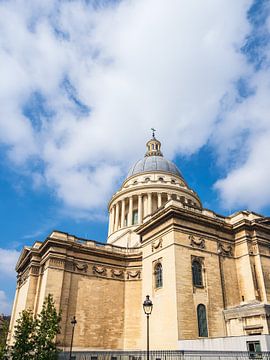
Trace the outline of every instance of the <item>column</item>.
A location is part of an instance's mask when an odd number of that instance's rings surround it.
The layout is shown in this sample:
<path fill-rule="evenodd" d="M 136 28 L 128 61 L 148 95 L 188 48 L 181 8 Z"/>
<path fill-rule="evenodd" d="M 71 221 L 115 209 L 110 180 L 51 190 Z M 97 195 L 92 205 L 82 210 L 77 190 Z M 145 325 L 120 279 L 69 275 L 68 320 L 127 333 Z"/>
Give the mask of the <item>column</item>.
<path fill-rule="evenodd" d="M 111 233 L 113 233 L 115 229 L 115 206 L 112 206 L 111 222 L 111 227 L 110 225 L 111 231 Z"/>
<path fill-rule="evenodd" d="M 148 199 L 147 201 L 148 205 L 147 203 L 148 207 L 148 214 L 146 215 L 150 215 L 152 212 L 152 193 L 148 193 Z"/>
<path fill-rule="evenodd" d="M 125 199 L 122 200 L 121 213 L 121 228 L 125 227 L 124 226 L 125 216 Z"/>
<path fill-rule="evenodd" d="M 118 201 L 116 205 L 116 209 L 115 224 L 115 231 L 118 230 L 119 226 L 119 213 L 120 205 Z"/>
<path fill-rule="evenodd" d="M 159 209 L 162 205 L 162 194 L 160 193 L 156 194 L 158 195 L 158 207 Z"/>
<path fill-rule="evenodd" d="M 131 226 L 132 224 L 133 207 L 133 199 L 131 195 L 129 198 L 129 204 L 128 219 L 128 226 Z"/>
<path fill-rule="evenodd" d="M 169 194 L 168 192 L 167 197 L 168 201 L 172 199 L 172 194 Z"/>
<path fill-rule="evenodd" d="M 138 195 L 138 224 L 142 224 L 143 213 L 142 212 L 142 195 L 140 195 L 142 194 Z"/>

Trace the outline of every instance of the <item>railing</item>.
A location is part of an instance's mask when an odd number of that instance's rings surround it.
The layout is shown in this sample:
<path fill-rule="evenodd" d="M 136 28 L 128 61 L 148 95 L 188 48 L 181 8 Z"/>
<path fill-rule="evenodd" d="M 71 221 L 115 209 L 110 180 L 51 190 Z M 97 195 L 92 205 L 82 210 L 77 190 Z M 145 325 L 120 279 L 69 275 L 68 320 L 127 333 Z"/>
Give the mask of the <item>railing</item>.
<path fill-rule="evenodd" d="M 161 350 L 159 351 L 150 351 L 149 356 L 150 360 L 221 360 L 246 360 L 253 359 L 270 360 L 270 352 L 236 352 L 230 351 L 226 352 L 222 351 L 172 351 Z M 147 360 L 147 351 L 95 351 L 83 352 L 74 351 L 72 354 L 72 360 Z M 63 352 L 59 354 L 59 360 L 69 360 L 69 352 Z"/>

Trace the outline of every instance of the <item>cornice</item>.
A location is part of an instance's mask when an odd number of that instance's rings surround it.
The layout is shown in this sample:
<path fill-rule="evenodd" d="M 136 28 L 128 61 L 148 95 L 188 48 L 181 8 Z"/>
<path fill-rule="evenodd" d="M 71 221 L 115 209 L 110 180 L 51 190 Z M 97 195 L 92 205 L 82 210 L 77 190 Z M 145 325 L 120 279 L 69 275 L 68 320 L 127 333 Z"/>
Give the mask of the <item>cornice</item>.
<path fill-rule="evenodd" d="M 163 211 L 158 212 L 157 214 L 153 216 L 145 223 L 139 226 L 136 230 L 137 233 L 142 236 L 153 229 L 158 225 L 173 218 L 180 219 L 185 219 L 194 223 L 200 224 L 209 227 L 213 228 L 216 230 L 221 230 L 231 235 L 232 233 L 232 226 L 229 224 L 218 219 L 211 218 L 195 210 L 189 210 L 185 208 L 181 208 L 170 204 L 167 208 L 163 208 Z M 178 226 L 175 223 L 174 226 Z"/>

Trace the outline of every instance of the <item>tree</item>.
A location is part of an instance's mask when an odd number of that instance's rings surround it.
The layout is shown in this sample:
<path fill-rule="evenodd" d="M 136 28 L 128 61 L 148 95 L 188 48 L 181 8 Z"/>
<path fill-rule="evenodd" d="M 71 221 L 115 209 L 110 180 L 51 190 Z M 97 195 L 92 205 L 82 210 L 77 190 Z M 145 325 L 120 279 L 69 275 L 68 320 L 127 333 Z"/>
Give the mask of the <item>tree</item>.
<path fill-rule="evenodd" d="M 1 360 L 7 357 L 7 350 L 6 341 L 8 333 L 9 325 L 9 317 L 1 316 L 0 317 L 0 358 Z"/>
<path fill-rule="evenodd" d="M 57 334 L 60 333 L 60 327 L 61 315 L 56 310 L 52 295 L 50 293 L 44 301 L 41 312 L 35 317 L 31 310 L 23 310 L 15 326 L 14 343 L 11 350 L 11 356 L 12 360 L 56 360 L 59 352 L 56 345 L 55 340 Z"/>
<path fill-rule="evenodd" d="M 11 351 L 12 359 L 15 360 L 27 360 L 34 359 L 34 352 L 35 346 L 34 339 L 34 335 L 36 324 L 36 320 L 33 315 L 32 311 L 28 310 L 23 310 L 19 318 L 15 327 L 14 338 L 14 344 Z"/>
<path fill-rule="evenodd" d="M 37 320 L 35 335 L 34 337 L 35 341 L 35 360 L 52 360 L 57 359 L 58 354 L 59 350 L 57 348 L 55 341 L 56 335 L 60 333 L 60 327 L 61 315 L 57 312 L 51 293 L 45 300 L 40 314 L 38 315 Z"/>

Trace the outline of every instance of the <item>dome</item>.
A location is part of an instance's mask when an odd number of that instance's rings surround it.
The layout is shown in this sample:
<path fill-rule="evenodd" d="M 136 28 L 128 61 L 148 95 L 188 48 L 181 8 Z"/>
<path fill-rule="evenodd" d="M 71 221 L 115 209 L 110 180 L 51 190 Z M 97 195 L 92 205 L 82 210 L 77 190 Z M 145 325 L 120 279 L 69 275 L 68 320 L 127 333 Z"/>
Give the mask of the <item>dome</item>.
<path fill-rule="evenodd" d="M 146 144 L 146 148 L 147 150 L 145 154 L 144 158 L 136 162 L 131 168 L 128 173 L 127 178 L 132 177 L 130 176 L 137 175 L 142 173 L 151 172 L 166 172 L 177 176 L 183 178 L 182 174 L 174 163 L 164 158 L 162 153 L 160 149 L 161 145 L 160 141 L 155 138 L 155 132 L 156 130 L 152 128 L 153 132 L 152 137 Z"/>
<path fill-rule="evenodd" d="M 127 177 L 128 177 L 142 173 L 149 172 L 159 172 L 157 171 L 165 172 L 178 176 L 182 178 L 183 178 L 182 174 L 181 173 L 175 164 L 170 161 L 166 159 L 162 156 L 157 156 L 153 155 L 151 156 L 147 156 L 140 160 L 135 163 L 131 168 L 128 173 Z"/>

